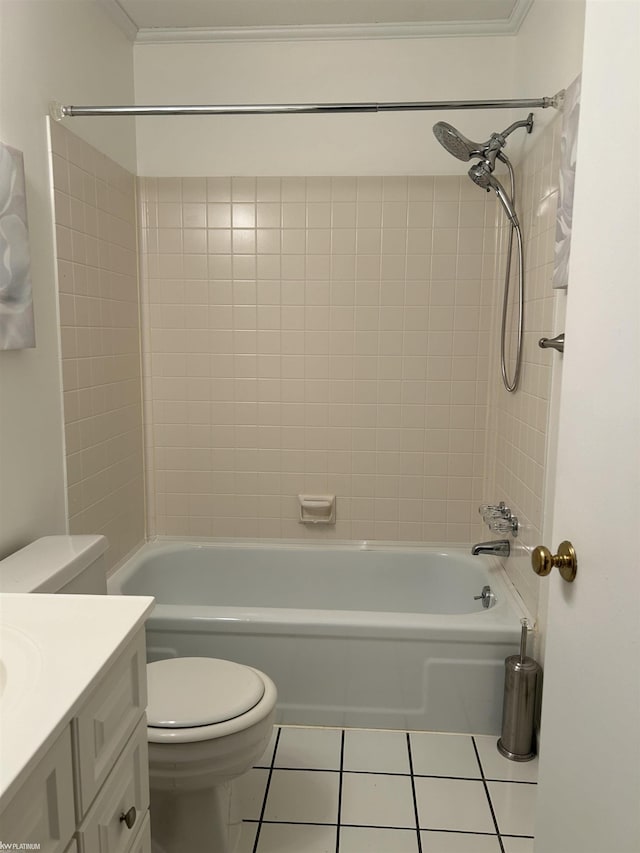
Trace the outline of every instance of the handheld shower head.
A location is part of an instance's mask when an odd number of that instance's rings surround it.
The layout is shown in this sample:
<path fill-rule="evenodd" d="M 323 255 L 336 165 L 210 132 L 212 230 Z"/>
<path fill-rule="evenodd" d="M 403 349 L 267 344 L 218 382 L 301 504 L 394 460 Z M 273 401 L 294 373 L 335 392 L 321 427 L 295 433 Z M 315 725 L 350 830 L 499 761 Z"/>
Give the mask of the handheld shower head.
<path fill-rule="evenodd" d="M 433 127 L 433 132 L 440 144 L 451 154 L 458 159 L 466 162 L 475 156 L 482 156 L 483 152 L 483 148 L 481 144 L 473 142 L 467 138 L 451 125 L 445 122 L 438 122 Z"/>
<path fill-rule="evenodd" d="M 507 216 L 514 227 L 519 227 L 519 222 L 513 204 L 499 180 L 493 175 L 490 166 L 486 161 L 482 161 L 473 166 L 469 169 L 468 174 L 474 183 L 488 192 L 492 189 L 495 191 L 504 209 Z"/>
<path fill-rule="evenodd" d="M 526 120 L 514 122 L 501 133 L 493 133 L 485 143 L 475 143 L 468 139 L 455 128 L 445 122 L 439 122 L 433 126 L 433 132 L 439 142 L 450 154 L 463 161 L 478 157 L 478 162 L 469 169 L 468 174 L 474 183 L 488 192 L 494 190 L 511 224 L 507 254 L 503 303 L 501 337 L 501 371 L 504 386 L 509 393 L 515 391 L 518 385 L 521 366 L 523 333 L 524 327 L 524 251 L 522 234 L 515 209 L 516 186 L 513 168 L 509 160 L 503 153 L 507 137 L 518 128 L 526 128 L 527 133 L 532 133 L 534 115 L 530 113 Z M 517 237 L 519 265 L 518 316 L 518 323 L 515 367 L 512 380 L 508 376 L 506 352 L 506 331 L 512 251 L 514 233 Z M 510 198 L 500 182 L 493 174 L 497 160 L 503 162 L 509 170 L 511 193 Z"/>

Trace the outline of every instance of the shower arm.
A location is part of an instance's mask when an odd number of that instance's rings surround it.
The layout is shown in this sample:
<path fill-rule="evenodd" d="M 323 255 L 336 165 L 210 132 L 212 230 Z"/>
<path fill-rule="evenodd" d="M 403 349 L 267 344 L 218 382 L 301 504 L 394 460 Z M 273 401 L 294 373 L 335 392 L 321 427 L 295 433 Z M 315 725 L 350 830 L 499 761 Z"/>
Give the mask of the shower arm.
<path fill-rule="evenodd" d="M 493 172 L 495 165 L 495 160 L 498 159 L 507 162 L 505 157 L 501 153 L 502 149 L 506 143 L 506 138 L 517 129 L 522 128 L 526 128 L 528 134 L 532 133 L 533 125 L 533 113 L 530 112 L 526 120 L 520 120 L 513 123 L 503 131 L 499 133 L 493 133 L 481 153 L 490 171 Z"/>
<path fill-rule="evenodd" d="M 506 129 L 499 134 L 493 134 L 496 136 L 502 137 L 503 140 L 516 130 L 520 128 L 526 128 L 528 134 L 531 134 L 533 127 L 533 115 L 531 112 L 526 120 L 522 120 L 514 122 Z"/>
<path fill-rule="evenodd" d="M 55 102 L 50 102 L 50 116 L 58 121 L 68 117 L 89 116 L 146 116 L 181 115 L 240 115 L 275 114 L 349 113 L 475 109 L 560 108 L 566 91 L 562 90 L 553 96 L 534 99 L 431 101 L 337 103 L 210 105 L 160 105 L 84 106 L 65 105 Z"/>

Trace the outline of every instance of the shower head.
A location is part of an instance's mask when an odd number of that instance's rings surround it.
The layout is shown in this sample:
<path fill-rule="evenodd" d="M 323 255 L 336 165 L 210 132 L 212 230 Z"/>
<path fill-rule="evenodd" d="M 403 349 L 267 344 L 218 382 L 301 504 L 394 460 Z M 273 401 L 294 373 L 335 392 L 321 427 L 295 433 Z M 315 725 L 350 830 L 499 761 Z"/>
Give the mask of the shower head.
<path fill-rule="evenodd" d="M 477 143 L 468 139 L 453 126 L 445 122 L 438 122 L 433 127 L 434 134 L 442 146 L 451 154 L 461 161 L 468 161 L 474 157 L 481 158 L 479 162 L 470 168 L 468 174 L 474 182 L 483 189 L 495 191 L 510 221 L 515 228 L 519 225 L 513 200 L 509 198 L 503 186 L 493 175 L 496 159 L 506 162 L 512 174 L 512 167 L 502 150 L 506 144 L 506 138 L 518 128 L 525 128 L 529 134 L 533 130 L 533 116 L 531 112 L 525 120 L 514 122 L 500 133 L 493 133 L 485 143 Z"/>
<path fill-rule="evenodd" d="M 469 169 L 468 174 L 474 183 L 488 192 L 493 189 L 496 193 L 504 209 L 507 216 L 514 227 L 519 227 L 519 222 L 512 201 L 507 194 L 504 188 L 498 179 L 493 176 L 491 165 L 486 161 L 481 161 Z"/>
<path fill-rule="evenodd" d="M 438 122 L 433 127 L 434 134 L 439 142 L 448 152 L 461 161 L 468 161 L 472 156 L 483 156 L 483 145 L 470 141 L 454 127 L 446 122 Z"/>
<path fill-rule="evenodd" d="M 486 142 L 478 143 L 470 140 L 454 127 L 446 122 L 438 122 L 433 127 L 434 134 L 441 145 L 451 154 L 459 160 L 467 161 L 474 157 L 481 157 L 489 162 L 493 169 L 497 155 L 506 144 L 506 138 L 515 130 L 522 127 L 526 128 L 528 133 L 531 133 L 533 126 L 533 114 L 529 113 L 528 119 L 515 122 L 500 133 L 493 133 Z"/>

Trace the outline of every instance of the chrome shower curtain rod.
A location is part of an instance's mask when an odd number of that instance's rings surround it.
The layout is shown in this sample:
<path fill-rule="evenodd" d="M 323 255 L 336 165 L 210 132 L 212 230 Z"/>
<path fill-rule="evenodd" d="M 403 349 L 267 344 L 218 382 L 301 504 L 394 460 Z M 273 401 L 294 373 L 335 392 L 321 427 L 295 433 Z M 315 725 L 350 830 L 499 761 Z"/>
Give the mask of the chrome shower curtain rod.
<path fill-rule="evenodd" d="M 75 106 L 55 103 L 51 104 L 51 114 L 57 121 L 67 117 L 96 116 L 230 115 L 282 114 L 345 113 L 443 110 L 479 109 L 540 108 L 559 107 L 564 91 L 553 96 L 535 99 L 477 100 L 445 101 L 335 103 L 303 104 L 193 105 Z"/>

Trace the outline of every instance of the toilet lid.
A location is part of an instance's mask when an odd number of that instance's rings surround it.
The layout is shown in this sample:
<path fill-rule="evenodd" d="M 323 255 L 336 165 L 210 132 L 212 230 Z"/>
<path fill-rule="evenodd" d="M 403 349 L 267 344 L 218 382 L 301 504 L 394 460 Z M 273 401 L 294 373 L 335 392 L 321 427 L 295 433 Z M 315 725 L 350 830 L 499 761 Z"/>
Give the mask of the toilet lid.
<path fill-rule="evenodd" d="M 147 665 L 148 700 L 147 717 L 149 726 L 163 728 L 185 728 L 209 725 L 233 719 L 247 712 L 261 700 L 265 690 L 263 680 L 250 668 L 230 661 L 200 657 L 187 658 L 173 658 L 154 662 Z"/>

